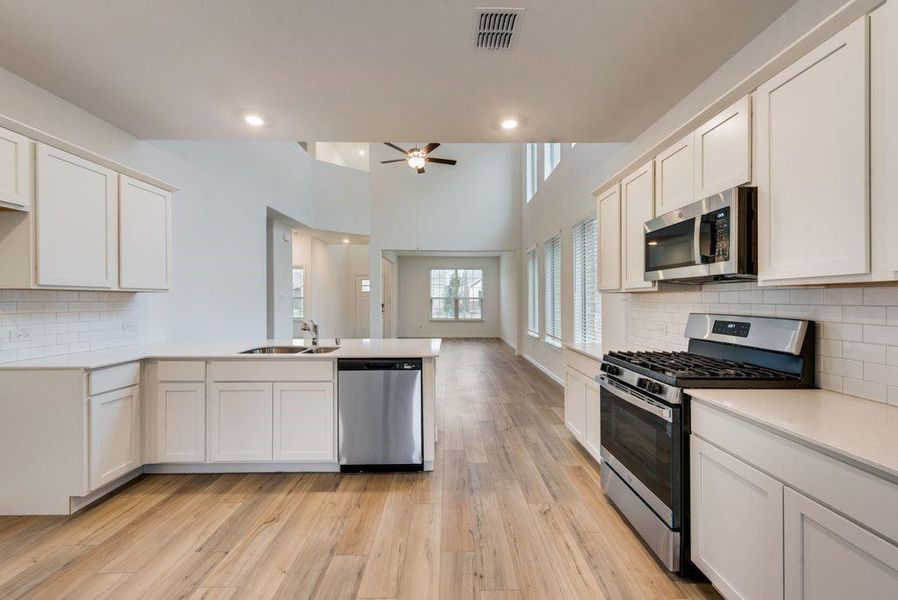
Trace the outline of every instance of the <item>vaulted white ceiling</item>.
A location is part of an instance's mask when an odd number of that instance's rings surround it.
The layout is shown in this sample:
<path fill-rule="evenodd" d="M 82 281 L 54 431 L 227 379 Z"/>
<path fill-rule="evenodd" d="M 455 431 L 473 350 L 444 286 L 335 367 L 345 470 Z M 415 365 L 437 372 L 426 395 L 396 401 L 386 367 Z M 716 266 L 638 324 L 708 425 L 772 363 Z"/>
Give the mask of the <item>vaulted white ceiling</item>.
<path fill-rule="evenodd" d="M 519 40 L 514 50 L 492 52 L 473 48 L 474 7 L 497 4 L 470 0 L 77 0 L 0 0 L 0 65 L 143 139 L 254 139 L 328 141 L 411 139 L 450 141 L 629 141 L 789 7 L 795 0 L 507 0 L 498 4 L 526 8 Z M 240 119 L 244 112 L 258 112 L 267 118 L 266 126 L 254 131 Z M 503 116 L 517 116 L 523 127 L 510 133 L 497 126 Z"/>

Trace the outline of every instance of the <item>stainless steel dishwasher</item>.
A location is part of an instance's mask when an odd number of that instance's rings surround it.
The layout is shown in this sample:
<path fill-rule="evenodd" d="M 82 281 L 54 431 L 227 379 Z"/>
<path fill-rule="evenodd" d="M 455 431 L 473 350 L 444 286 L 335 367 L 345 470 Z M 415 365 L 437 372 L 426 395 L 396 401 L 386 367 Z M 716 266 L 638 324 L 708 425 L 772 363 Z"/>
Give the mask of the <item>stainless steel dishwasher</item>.
<path fill-rule="evenodd" d="M 390 471 L 423 470 L 422 359 L 339 359 L 338 364 L 338 450 L 341 472 Z"/>

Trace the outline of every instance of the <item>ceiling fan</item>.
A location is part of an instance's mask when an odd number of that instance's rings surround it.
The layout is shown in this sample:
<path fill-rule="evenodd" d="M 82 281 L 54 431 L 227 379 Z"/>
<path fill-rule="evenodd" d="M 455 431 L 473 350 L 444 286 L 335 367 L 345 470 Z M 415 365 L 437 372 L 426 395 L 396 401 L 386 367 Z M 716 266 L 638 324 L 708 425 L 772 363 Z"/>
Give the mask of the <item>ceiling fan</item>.
<path fill-rule="evenodd" d="M 405 162 L 419 174 L 425 173 L 425 167 L 426 163 L 453 165 L 457 164 L 456 160 L 451 159 L 433 158 L 429 156 L 431 152 L 441 145 L 440 143 L 431 142 L 422 148 L 414 147 L 406 151 L 394 144 L 386 141 L 384 144 L 406 155 L 406 158 L 381 161 L 381 164 Z"/>

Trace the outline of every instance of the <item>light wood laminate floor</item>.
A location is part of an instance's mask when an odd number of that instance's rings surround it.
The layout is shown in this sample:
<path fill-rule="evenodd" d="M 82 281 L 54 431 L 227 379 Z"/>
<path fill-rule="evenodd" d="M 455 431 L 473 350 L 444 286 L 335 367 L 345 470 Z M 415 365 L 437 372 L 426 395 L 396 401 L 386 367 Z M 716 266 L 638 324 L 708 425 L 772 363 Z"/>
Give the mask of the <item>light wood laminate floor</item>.
<path fill-rule="evenodd" d="M 438 446 L 434 473 L 361 475 L 307 474 L 156 475 L 143 477 L 108 499 L 72 517 L 0 517 L 0 598 L 380 598 L 449 598 L 490 600 L 524 598 L 718 598 L 711 586 L 685 582 L 666 573 L 600 493 L 598 465 L 579 448 L 563 425 L 562 389 L 499 341 L 446 340 L 438 365 Z"/>

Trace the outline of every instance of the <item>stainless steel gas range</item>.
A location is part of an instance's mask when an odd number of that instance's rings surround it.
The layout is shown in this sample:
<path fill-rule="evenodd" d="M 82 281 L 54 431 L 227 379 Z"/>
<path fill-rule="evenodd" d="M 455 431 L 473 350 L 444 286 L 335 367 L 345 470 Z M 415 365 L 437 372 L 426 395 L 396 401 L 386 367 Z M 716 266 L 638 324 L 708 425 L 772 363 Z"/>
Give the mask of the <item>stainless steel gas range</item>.
<path fill-rule="evenodd" d="M 604 355 L 598 380 L 601 386 L 601 479 L 603 491 L 669 570 L 686 576 L 695 575 L 689 556 L 689 471 L 688 456 L 690 388 L 779 388 L 812 387 L 814 374 L 814 323 L 809 321 L 710 314 L 690 314 L 684 334 L 689 340 L 686 352 L 611 352 Z"/>

